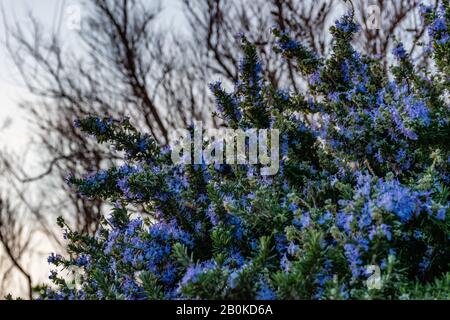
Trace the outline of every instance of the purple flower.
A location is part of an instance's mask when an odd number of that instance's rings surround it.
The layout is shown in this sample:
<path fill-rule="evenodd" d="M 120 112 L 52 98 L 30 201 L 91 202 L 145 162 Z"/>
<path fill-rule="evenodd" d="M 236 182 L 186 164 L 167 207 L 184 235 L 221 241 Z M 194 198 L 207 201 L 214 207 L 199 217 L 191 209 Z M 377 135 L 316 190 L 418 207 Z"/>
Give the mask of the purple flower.
<path fill-rule="evenodd" d="M 227 283 L 229 287 L 233 289 L 237 287 L 239 283 L 240 274 L 236 271 L 233 271 L 228 277 Z"/>
<path fill-rule="evenodd" d="M 311 222 L 311 220 L 310 216 L 308 212 L 304 212 L 301 216 L 299 223 L 299 224 L 302 229 L 304 229 L 310 226 Z"/>
<path fill-rule="evenodd" d="M 291 212 L 295 213 L 298 209 L 298 207 L 296 203 L 292 202 L 290 202 L 288 207 Z"/>
<path fill-rule="evenodd" d="M 98 118 L 95 118 L 95 123 L 100 133 L 102 134 L 106 133 L 107 129 L 107 124 L 105 122 Z"/>
<path fill-rule="evenodd" d="M 395 46 L 392 52 L 396 58 L 402 60 L 400 59 L 405 59 L 407 56 L 406 49 L 405 51 L 404 47 L 402 43 L 400 43 L 396 46 Z"/>
<path fill-rule="evenodd" d="M 206 212 L 207 217 L 209 218 L 213 226 L 216 226 L 218 223 L 219 222 L 219 218 L 217 214 L 216 214 L 212 205 L 209 205 L 209 206 Z"/>
<path fill-rule="evenodd" d="M 181 285 L 185 286 L 186 285 L 190 283 L 195 283 L 198 281 L 198 277 L 205 272 L 214 268 L 215 268 L 215 263 L 211 261 L 207 261 L 200 264 L 196 264 L 190 265 L 186 271 L 186 272 L 181 281 Z"/>
<path fill-rule="evenodd" d="M 141 139 L 140 140 L 138 144 L 138 148 L 141 152 L 145 152 L 147 150 L 148 146 L 147 139 L 143 138 Z"/>
<path fill-rule="evenodd" d="M 430 26 L 429 28 L 430 34 L 433 38 L 438 32 L 442 31 L 446 31 L 447 30 L 447 26 L 445 18 L 439 17 L 440 18 L 436 18 Z"/>
<path fill-rule="evenodd" d="M 289 271 L 291 268 L 292 263 L 289 260 L 285 252 L 282 257 L 280 261 L 280 266 L 285 272 L 289 272 Z"/>
<path fill-rule="evenodd" d="M 351 233 L 351 223 L 353 220 L 353 215 L 351 214 L 346 214 L 345 212 L 341 211 L 339 211 L 336 217 L 337 219 L 336 223 L 338 227 L 342 228 L 345 232 L 350 233 Z"/>
<path fill-rule="evenodd" d="M 60 260 L 63 260 L 63 257 L 61 255 L 52 253 L 51 254 L 48 258 L 47 260 L 49 264 L 56 264 L 62 261 Z"/>
<path fill-rule="evenodd" d="M 436 43 L 439 45 L 445 45 L 448 41 L 449 43 L 450 37 L 450 35 L 448 33 L 444 33 L 441 37 L 441 38 L 436 40 Z"/>
<path fill-rule="evenodd" d="M 52 280 L 56 279 L 58 275 L 57 271 L 55 270 L 51 270 L 50 272 L 49 279 Z"/>
<path fill-rule="evenodd" d="M 256 297 L 257 300 L 274 300 L 276 299 L 276 295 L 275 293 L 268 285 L 264 280 L 261 284 L 261 285 Z"/>
<path fill-rule="evenodd" d="M 78 257 L 74 260 L 74 261 L 77 266 L 84 266 L 88 264 L 89 260 L 87 256 L 86 255 L 82 255 Z"/>
<path fill-rule="evenodd" d="M 446 215 L 447 207 L 443 207 L 439 208 L 439 209 L 437 213 L 437 219 L 441 220 L 445 220 Z"/>
<path fill-rule="evenodd" d="M 385 224 L 381 224 L 380 227 L 380 228 L 382 232 L 390 242 L 391 238 L 392 240 L 392 235 L 391 230 L 389 226 Z"/>
<path fill-rule="evenodd" d="M 353 33 L 358 31 L 359 29 L 358 25 L 354 22 L 352 13 L 349 13 L 345 15 L 340 19 L 335 21 L 335 27 L 339 30 L 343 31 L 345 33 Z"/>
<path fill-rule="evenodd" d="M 361 268 L 362 262 L 360 254 L 358 249 L 355 245 L 351 244 L 346 244 L 344 245 L 345 255 L 349 264 L 353 277 L 358 277 L 361 273 Z"/>
<path fill-rule="evenodd" d="M 321 80 L 321 74 L 319 70 L 315 71 L 311 76 L 309 82 L 310 85 L 315 85 L 320 84 Z"/>
<path fill-rule="evenodd" d="M 299 251 L 299 246 L 294 243 L 295 242 L 290 242 L 288 247 L 287 249 L 288 255 L 289 253 L 292 257 L 293 256 Z"/>
<path fill-rule="evenodd" d="M 332 216 L 331 212 L 327 211 L 326 210 L 325 214 L 320 216 L 317 221 L 320 224 L 318 225 L 322 225 L 324 224 L 333 218 L 333 214 Z"/>
<path fill-rule="evenodd" d="M 419 7 L 419 11 L 421 15 L 423 15 L 431 13 L 433 10 L 434 9 L 430 6 L 424 5 L 425 4 L 420 4 Z"/>
<path fill-rule="evenodd" d="M 394 180 L 386 182 L 379 182 L 379 194 L 376 200 L 376 205 L 381 208 L 385 209 L 386 211 L 391 212 L 398 216 L 402 222 L 406 222 L 410 220 L 413 216 L 413 214 L 417 209 L 421 202 L 417 198 L 417 194 L 408 188 L 401 185 L 398 181 Z"/>
<path fill-rule="evenodd" d="M 381 154 L 381 152 L 379 148 L 377 152 L 375 155 L 376 160 L 381 164 L 385 163 L 384 162 L 384 160 Z"/>
<path fill-rule="evenodd" d="M 413 120 L 417 119 L 421 121 L 427 126 L 430 122 L 429 114 L 429 110 L 423 100 L 416 99 L 416 98 L 410 95 L 410 96 L 405 97 L 403 100 L 405 107 L 409 117 Z"/>

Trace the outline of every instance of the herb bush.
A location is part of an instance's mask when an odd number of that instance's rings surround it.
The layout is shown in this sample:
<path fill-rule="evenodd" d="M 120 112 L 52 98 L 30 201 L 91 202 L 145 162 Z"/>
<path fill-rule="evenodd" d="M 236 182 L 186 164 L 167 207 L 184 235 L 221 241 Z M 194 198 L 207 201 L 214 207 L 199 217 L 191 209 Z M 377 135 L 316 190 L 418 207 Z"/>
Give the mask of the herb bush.
<path fill-rule="evenodd" d="M 47 261 L 56 266 L 49 277 L 54 283 L 41 289 L 40 299 L 396 299 L 448 299 L 450 290 L 449 247 L 450 146 L 449 99 L 450 75 L 450 8 L 448 0 L 442 0 L 437 11 L 424 6 L 420 9 L 428 28 L 430 42 L 424 45 L 424 51 L 434 63 L 426 68 L 414 64 L 400 42 L 394 47 L 395 64 L 386 71 L 379 59 L 359 53 L 350 44 L 359 28 L 350 12 L 329 28 L 333 39 L 332 53 L 325 60 L 281 30 L 272 30 L 277 42 L 274 51 L 283 59 L 290 59 L 308 86 L 301 95 L 267 85 L 263 78 L 261 65 L 254 46 L 241 36 L 243 55 L 240 68 L 240 79 L 232 92 L 225 91 L 219 82 L 210 86 L 217 101 L 218 113 L 230 128 L 280 129 L 280 171 L 274 176 L 261 176 L 258 165 L 173 165 L 168 147 L 158 146 L 150 136 L 139 132 L 126 120 L 92 117 L 76 121 L 76 125 L 102 143 L 107 143 L 126 155 L 123 165 L 110 168 L 82 178 L 70 177 L 69 182 L 82 196 L 103 199 L 111 203 L 111 215 L 104 219 L 96 235 L 90 236 L 73 231 L 62 219 L 58 219 L 67 240 L 68 257 L 52 254 Z M 378 287 L 367 286 L 375 267 L 379 267 Z M 141 210 L 151 214 L 136 215 Z"/>

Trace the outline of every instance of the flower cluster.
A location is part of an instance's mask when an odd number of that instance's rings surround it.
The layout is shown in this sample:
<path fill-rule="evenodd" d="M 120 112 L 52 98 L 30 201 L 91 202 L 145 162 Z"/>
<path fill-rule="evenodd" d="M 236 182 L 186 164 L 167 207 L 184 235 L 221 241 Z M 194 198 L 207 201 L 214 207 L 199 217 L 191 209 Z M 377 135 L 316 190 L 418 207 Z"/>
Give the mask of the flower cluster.
<path fill-rule="evenodd" d="M 274 176 L 259 176 L 258 165 L 235 164 L 211 165 L 173 165 L 167 149 L 159 147 L 152 138 L 135 130 L 128 120 L 119 121 L 92 117 L 77 121 L 77 126 L 96 137 L 100 143 L 110 143 L 126 155 L 124 164 L 81 178 L 69 177 L 70 184 L 85 197 L 102 199 L 114 205 L 111 216 L 103 221 L 95 237 L 73 232 L 65 221 L 59 220 L 67 235 L 69 258 L 53 254 L 47 260 L 58 268 L 50 276 L 53 283 L 40 296 L 45 299 L 294 299 L 449 298 L 450 216 L 450 110 L 447 97 L 449 86 L 445 67 L 430 71 L 414 65 L 402 44 L 395 46 L 396 65 L 386 71 L 380 61 L 355 51 L 350 41 L 359 28 L 349 13 L 331 27 L 333 52 L 328 59 L 320 58 L 284 31 L 274 30 L 276 52 L 293 63 L 309 85 L 304 94 L 274 88 L 264 81 L 263 69 L 255 47 L 242 36 L 243 57 L 240 68 L 240 79 L 232 92 L 226 92 L 219 83 L 211 85 L 220 116 L 233 128 L 277 128 L 282 133 L 280 171 Z M 443 44 L 449 20 L 448 1 L 443 0 L 438 14 L 424 8 L 426 20 L 438 49 L 432 55 L 438 65 L 450 53 L 450 47 Z M 375 265 L 381 270 L 380 286 L 375 289 L 366 285 Z"/>
<path fill-rule="evenodd" d="M 450 13 L 450 2 L 447 0 L 441 0 L 436 11 L 431 7 L 422 5 L 421 8 L 421 12 L 425 20 L 425 22 L 428 26 L 428 32 L 430 39 L 429 47 L 430 51 L 434 53 L 435 61 L 438 67 L 448 76 L 450 73 L 450 67 L 449 69 L 450 61 L 449 49 L 450 43 L 450 25 L 449 21 Z"/>

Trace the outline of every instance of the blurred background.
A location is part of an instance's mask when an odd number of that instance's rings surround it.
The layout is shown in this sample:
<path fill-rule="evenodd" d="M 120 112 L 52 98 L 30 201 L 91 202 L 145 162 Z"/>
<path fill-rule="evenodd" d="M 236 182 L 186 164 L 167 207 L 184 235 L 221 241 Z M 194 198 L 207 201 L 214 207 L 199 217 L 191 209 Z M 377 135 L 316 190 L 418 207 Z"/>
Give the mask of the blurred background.
<path fill-rule="evenodd" d="M 297 92 L 305 91 L 305 85 L 292 66 L 272 52 L 273 41 L 269 30 L 275 26 L 287 31 L 323 56 L 329 55 L 331 43 L 327 28 L 343 13 L 353 5 L 357 19 L 362 27 L 353 45 L 366 54 L 379 56 L 387 67 L 392 61 L 391 50 L 396 39 L 401 39 L 417 63 L 427 65 L 421 44 L 426 38 L 419 12 L 419 0 L 355 0 L 351 3 L 343 0 L 91 0 L 0 0 L 0 289 L 0 298 L 10 293 L 15 297 L 31 298 L 41 284 L 46 283 L 49 272 L 47 257 L 52 251 L 64 254 L 64 241 L 62 233 L 56 226 L 56 217 L 61 216 L 76 230 L 92 234 L 96 232 L 100 218 L 108 212 L 108 204 L 81 198 L 69 188 L 65 181 L 69 174 L 83 175 L 122 161 L 121 155 L 106 147 L 100 146 L 73 127 L 73 120 L 92 114 L 120 118 L 128 115 L 134 124 L 163 144 L 168 142 L 171 129 L 188 126 L 195 120 L 201 120 L 207 125 L 216 127 L 222 125 L 220 120 L 211 116 L 214 104 L 208 90 L 208 83 L 219 80 L 230 89 L 237 80 L 240 52 L 237 34 L 244 33 L 258 48 L 266 78 L 275 87 Z M 427 4 L 435 4 L 435 0 L 428 0 Z"/>

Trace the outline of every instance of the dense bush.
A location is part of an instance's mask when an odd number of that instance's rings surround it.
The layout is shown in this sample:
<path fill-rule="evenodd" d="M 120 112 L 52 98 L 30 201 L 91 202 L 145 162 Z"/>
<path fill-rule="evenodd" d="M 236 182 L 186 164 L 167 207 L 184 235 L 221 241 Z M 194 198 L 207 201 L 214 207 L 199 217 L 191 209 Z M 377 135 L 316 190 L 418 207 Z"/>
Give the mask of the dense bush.
<path fill-rule="evenodd" d="M 422 6 L 424 21 L 428 25 L 430 42 L 424 45 L 424 52 L 431 56 L 435 64 L 426 68 L 414 65 L 400 42 L 394 51 L 397 63 L 387 71 L 376 57 L 369 57 L 354 50 L 350 42 L 359 29 L 350 12 L 329 29 L 334 39 L 333 51 L 327 59 L 320 57 L 282 31 L 273 29 L 277 40 L 276 53 L 295 64 L 308 85 L 303 94 L 295 94 L 267 85 L 261 75 L 262 68 L 253 45 L 241 36 L 244 57 L 241 64 L 240 80 L 232 93 L 224 91 L 219 82 L 211 85 L 220 115 L 231 128 L 278 128 L 281 133 L 280 171 L 274 176 L 260 176 L 259 165 L 172 165 L 169 149 L 158 146 L 149 136 L 139 133 L 128 121 L 91 117 L 76 122 L 77 126 L 103 143 L 109 143 L 127 156 L 125 164 L 81 178 L 70 177 L 69 182 L 78 192 L 87 197 L 107 199 L 114 207 L 94 238 L 74 231 L 61 219 L 57 220 L 67 237 L 69 257 L 52 254 L 48 260 L 58 268 L 49 275 L 54 284 L 42 291 L 42 299 L 284 299 L 449 298 L 450 271 L 449 267 L 450 127 L 449 89 L 450 81 L 449 0 L 443 0 L 437 11 Z M 367 281 L 374 269 L 368 266 L 380 266 L 381 287 L 368 286 Z"/>

